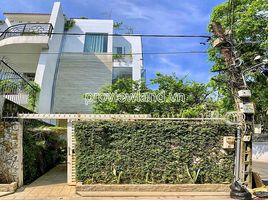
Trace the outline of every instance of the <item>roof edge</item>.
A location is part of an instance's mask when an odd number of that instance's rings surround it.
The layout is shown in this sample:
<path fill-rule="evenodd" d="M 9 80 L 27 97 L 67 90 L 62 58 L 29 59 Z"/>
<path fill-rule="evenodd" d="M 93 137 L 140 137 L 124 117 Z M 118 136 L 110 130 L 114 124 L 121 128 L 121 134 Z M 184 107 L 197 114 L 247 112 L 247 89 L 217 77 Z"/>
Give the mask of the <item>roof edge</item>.
<path fill-rule="evenodd" d="M 44 15 L 48 16 L 52 14 L 44 13 L 20 13 L 10 12 L 6 12 L 2 14 L 7 15 Z"/>

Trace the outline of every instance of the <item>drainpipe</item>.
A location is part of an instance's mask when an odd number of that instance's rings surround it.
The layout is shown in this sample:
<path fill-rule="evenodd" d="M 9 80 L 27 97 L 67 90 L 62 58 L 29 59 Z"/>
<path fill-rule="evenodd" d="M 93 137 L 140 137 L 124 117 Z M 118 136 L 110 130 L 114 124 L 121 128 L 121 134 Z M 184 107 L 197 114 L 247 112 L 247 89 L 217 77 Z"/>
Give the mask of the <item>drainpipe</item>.
<path fill-rule="evenodd" d="M 241 144 L 241 129 L 238 125 L 237 129 L 236 144 L 235 159 L 235 171 L 234 169 L 235 175 L 235 181 L 239 181 L 240 179 L 240 160 Z"/>

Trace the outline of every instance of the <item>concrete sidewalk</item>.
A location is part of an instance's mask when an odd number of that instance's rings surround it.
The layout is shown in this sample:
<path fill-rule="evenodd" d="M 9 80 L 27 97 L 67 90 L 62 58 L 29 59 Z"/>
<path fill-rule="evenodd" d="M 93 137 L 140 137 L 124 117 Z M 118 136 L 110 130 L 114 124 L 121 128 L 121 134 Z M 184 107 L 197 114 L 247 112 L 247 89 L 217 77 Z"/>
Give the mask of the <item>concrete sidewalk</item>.
<path fill-rule="evenodd" d="M 58 165 L 58 166 L 52 169 L 48 172 L 29 185 L 23 187 L 18 189 L 16 193 L 3 197 L 0 199 L 22 199 L 20 200 L 29 199 L 37 199 L 35 200 L 42 199 L 68 199 L 70 195 L 71 196 L 75 195 L 75 186 L 69 186 L 65 183 L 67 183 L 67 170 L 66 165 Z"/>
<path fill-rule="evenodd" d="M 216 192 L 212 193 L 208 192 L 184 193 L 159 193 L 156 197 L 155 193 L 144 193 L 144 196 L 135 196 L 135 194 L 125 194 L 125 196 L 119 198 L 119 192 L 114 192 L 108 196 L 108 194 L 104 195 L 98 194 L 93 197 L 83 197 L 75 193 L 75 186 L 67 186 L 67 170 L 65 165 L 59 165 L 48 172 L 29 185 L 18 189 L 16 193 L 2 197 L 0 197 L 1 200 L 9 200 L 13 199 L 20 200 L 74 200 L 176 200 L 217 200 L 230 200 L 229 193 Z"/>

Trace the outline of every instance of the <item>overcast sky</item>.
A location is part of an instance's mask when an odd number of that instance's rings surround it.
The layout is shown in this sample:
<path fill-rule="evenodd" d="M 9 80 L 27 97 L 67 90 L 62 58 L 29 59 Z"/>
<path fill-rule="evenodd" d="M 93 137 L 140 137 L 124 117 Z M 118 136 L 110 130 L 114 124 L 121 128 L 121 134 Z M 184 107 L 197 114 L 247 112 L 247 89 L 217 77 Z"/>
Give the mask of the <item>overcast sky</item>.
<path fill-rule="evenodd" d="M 69 18 L 77 18 L 82 16 L 94 19 L 112 19 L 116 21 L 121 21 L 134 28 L 134 33 L 139 34 L 175 34 L 208 35 L 207 26 L 213 7 L 225 1 L 223 0 L 189 0 L 185 1 L 179 0 L 62 0 L 63 11 Z M 182 77 L 188 74 L 188 79 L 200 82 L 208 82 L 211 75 L 209 71 L 212 64 L 207 59 L 207 54 L 200 54 L 152 55 L 144 55 L 144 65 L 147 71 L 146 76 L 147 80 L 153 78 L 156 72 L 168 74 L 176 73 L 177 77 Z M 164 52 L 193 51 L 206 51 L 208 45 L 202 45 L 199 43 L 207 40 L 200 38 L 197 39 L 143 38 L 143 52 Z M 3 18 L 2 12 L 31 12 L 50 13 L 54 1 L 50 0 L 0 0 L 0 16 Z"/>

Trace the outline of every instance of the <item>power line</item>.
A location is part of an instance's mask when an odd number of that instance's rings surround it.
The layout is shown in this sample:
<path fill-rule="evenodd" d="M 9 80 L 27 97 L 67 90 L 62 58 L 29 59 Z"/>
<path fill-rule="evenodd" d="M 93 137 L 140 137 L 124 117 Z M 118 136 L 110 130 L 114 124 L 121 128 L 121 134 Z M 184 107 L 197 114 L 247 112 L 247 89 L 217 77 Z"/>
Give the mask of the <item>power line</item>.
<path fill-rule="evenodd" d="M 108 33 L 104 35 L 111 36 L 116 36 L 121 37 L 125 36 L 134 37 L 148 37 L 165 38 L 205 38 L 209 39 L 212 37 L 208 35 L 183 35 L 185 34 L 179 35 L 161 34 L 112 34 Z M 88 35 L 88 33 L 79 33 L 61 32 L 53 32 L 49 33 L 39 33 L 39 35 L 71 35 L 75 36 L 84 35 Z M 23 32 L 8 32 L 2 31 L 1 33 L 7 33 L 20 34 Z"/>
<path fill-rule="evenodd" d="M 102 56 L 109 55 L 117 55 L 119 54 L 108 53 L 92 53 L 78 52 L 72 53 L 74 52 L 46 52 L 42 53 L 30 52 L 0 52 L 0 54 L 11 55 L 16 54 L 21 55 L 19 54 L 23 55 L 32 54 L 30 55 L 38 54 L 36 55 L 43 54 L 45 55 L 50 54 L 66 54 L 64 55 L 71 54 L 69 55 L 74 54 L 72 55 L 80 54 L 92 56 L 97 55 L 104 55 Z M 161 55 L 178 54 L 206 54 L 209 52 L 207 51 L 178 51 L 176 52 L 143 52 L 127 54 L 120 54 L 120 55 L 124 56 L 139 55 L 144 55 L 142 54 L 151 55 Z"/>

